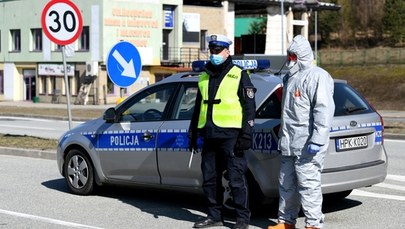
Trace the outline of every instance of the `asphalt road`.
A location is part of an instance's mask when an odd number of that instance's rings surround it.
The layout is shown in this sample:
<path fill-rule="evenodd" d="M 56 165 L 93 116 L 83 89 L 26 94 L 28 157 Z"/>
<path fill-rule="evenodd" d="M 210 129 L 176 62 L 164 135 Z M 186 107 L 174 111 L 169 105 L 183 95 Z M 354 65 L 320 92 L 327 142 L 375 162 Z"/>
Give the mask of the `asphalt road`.
<path fill-rule="evenodd" d="M 60 136 L 69 129 L 69 125 L 68 121 L 56 120 L 43 119 L 37 118 L 17 117 L 5 116 L 0 116 L 0 133 L 5 134 L 34 136 L 43 138 L 54 139 L 59 139 Z M 72 121 L 72 128 L 78 125 L 83 122 Z"/>
<path fill-rule="evenodd" d="M 19 157 L 7 155 L 0 155 L 0 228 L 27 228 L 40 229 L 55 228 L 59 229 L 76 228 L 118 228 L 122 229 L 131 228 L 146 228 L 150 229 L 171 228 L 181 229 L 192 228 L 193 223 L 200 217 L 205 216 L 205 208 L 202 197 L 194 195 L 151 190 L 132 189 L 117 187 L 106 187 L 100 190 L 96 195 L 84 196 L 73 195 L 69 193 L 64 180 L 58 172 L 55 160 L 50 160 L 26 157 Z M 383 182 L 372 187 L 357 189 L 347 198 L 335 203 L 325 203 L 323 209 L 325 214 L 326 228 L 331 229 L 351 228 L 351 229 L 405 228 L 405 220 L 402 215 L 405 210 L 405 170 L 403 170 L 405 141 L 401 140 L 386 140 L 386 146 L 390 160 L 387 179 Z M 269 205 L 252 215 L 250 229 L 265 228 L 276 221 L 277 214 L 277 205 Z M 226 217 L 226 225 L 218 229 L 231 228 L 234 222 L 232 217 Z M 297 228 L 304 228 L 303 217 L 299 217 Z"/>

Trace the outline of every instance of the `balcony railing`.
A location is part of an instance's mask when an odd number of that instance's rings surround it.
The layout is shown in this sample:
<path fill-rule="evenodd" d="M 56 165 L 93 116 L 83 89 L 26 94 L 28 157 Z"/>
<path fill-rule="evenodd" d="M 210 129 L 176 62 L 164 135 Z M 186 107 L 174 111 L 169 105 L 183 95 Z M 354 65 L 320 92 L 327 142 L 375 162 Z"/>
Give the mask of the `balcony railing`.
<path fill-rule="evenodd" d="M 210 57 L 209 56 L 207 51 L 203 51 L 198 48 L 186 48 L 182 47 L 184 48 L 170 48 L 166 50 L 161 49 L 161 65 L 166 66 L 172 66 L 191 67 L 191 63 L 194 61 L 199 60 L 206 60 Z"/>

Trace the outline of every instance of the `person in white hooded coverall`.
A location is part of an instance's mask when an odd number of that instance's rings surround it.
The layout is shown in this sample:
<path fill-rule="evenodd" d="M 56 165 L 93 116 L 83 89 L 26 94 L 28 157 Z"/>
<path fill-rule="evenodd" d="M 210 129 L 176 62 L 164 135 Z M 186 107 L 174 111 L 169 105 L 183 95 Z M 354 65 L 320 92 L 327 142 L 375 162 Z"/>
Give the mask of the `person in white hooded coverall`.
<path fill-rule="evenodd" d="M 335 107 L 333 97 L 334 83 L 329 73 L 313 64 L 314 59 L 310 44 L 304 36 L 298 34 L 293 40 L 287 51 L 288 55 L 287 65 L 289 72 L 284 78 L 282 106 L 281 128 L 279 134 L 279 149 L 281 153 L 281 159 L 279 179 L 279 191 L 280 197 L 279 201 L 278 224 L 274 226 L 269 226 L 268 229 L 285 229 L 295 228 L 296 221 L 301 206 L 305 217 L 306 228 L 322 228 L 324 221 L 322 209 L 321 172 L 323 168 L 323 164 L 329 141 L 329 135 Z"/>

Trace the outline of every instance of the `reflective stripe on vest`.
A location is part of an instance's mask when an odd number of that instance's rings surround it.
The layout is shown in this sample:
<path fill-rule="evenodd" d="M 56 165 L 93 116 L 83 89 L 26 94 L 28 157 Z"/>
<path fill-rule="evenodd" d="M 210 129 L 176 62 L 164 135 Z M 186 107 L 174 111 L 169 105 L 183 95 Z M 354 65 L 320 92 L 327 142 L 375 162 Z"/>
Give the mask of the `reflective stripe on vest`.
<path fill-rule="evenodd" d="M 212 118 L 214 124 L 220 127 L 227 128 L 241 128 L 242 124 L 242 108 L 239 99 L 238 94 L 238 90 L 240 82 L 241 76 L 241 69 L 235 66 L 225 75 L 225 76 L 220 84 L 215 96 L 215 101 L 208 101 L 209 97 L 208 94 L 209 80 L 209 76 L 205 71 L 200 75 L 198 84 L 200 91 L 202 95 L 202 99 L 200 113 L 198 123 L 198 128 L 202 128 L 205 126 L 207 118 L 207 111 L 209 103 L 213 103 Z"/>

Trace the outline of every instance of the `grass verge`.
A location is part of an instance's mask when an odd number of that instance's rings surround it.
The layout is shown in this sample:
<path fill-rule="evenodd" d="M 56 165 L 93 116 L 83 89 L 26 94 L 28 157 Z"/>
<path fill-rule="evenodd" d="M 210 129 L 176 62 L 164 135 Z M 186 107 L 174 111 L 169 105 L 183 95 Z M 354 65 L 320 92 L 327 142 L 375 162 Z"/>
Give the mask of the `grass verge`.
<path fill-rule="evenodd" d="M 17 148 L 29 149 L 46 150 L 56 151 L 58 140 L 54 139 L 47 139 L 36 137 L 16 135 L 4 134 L 0 134 L 0 146 L 6 147 Z"/>

